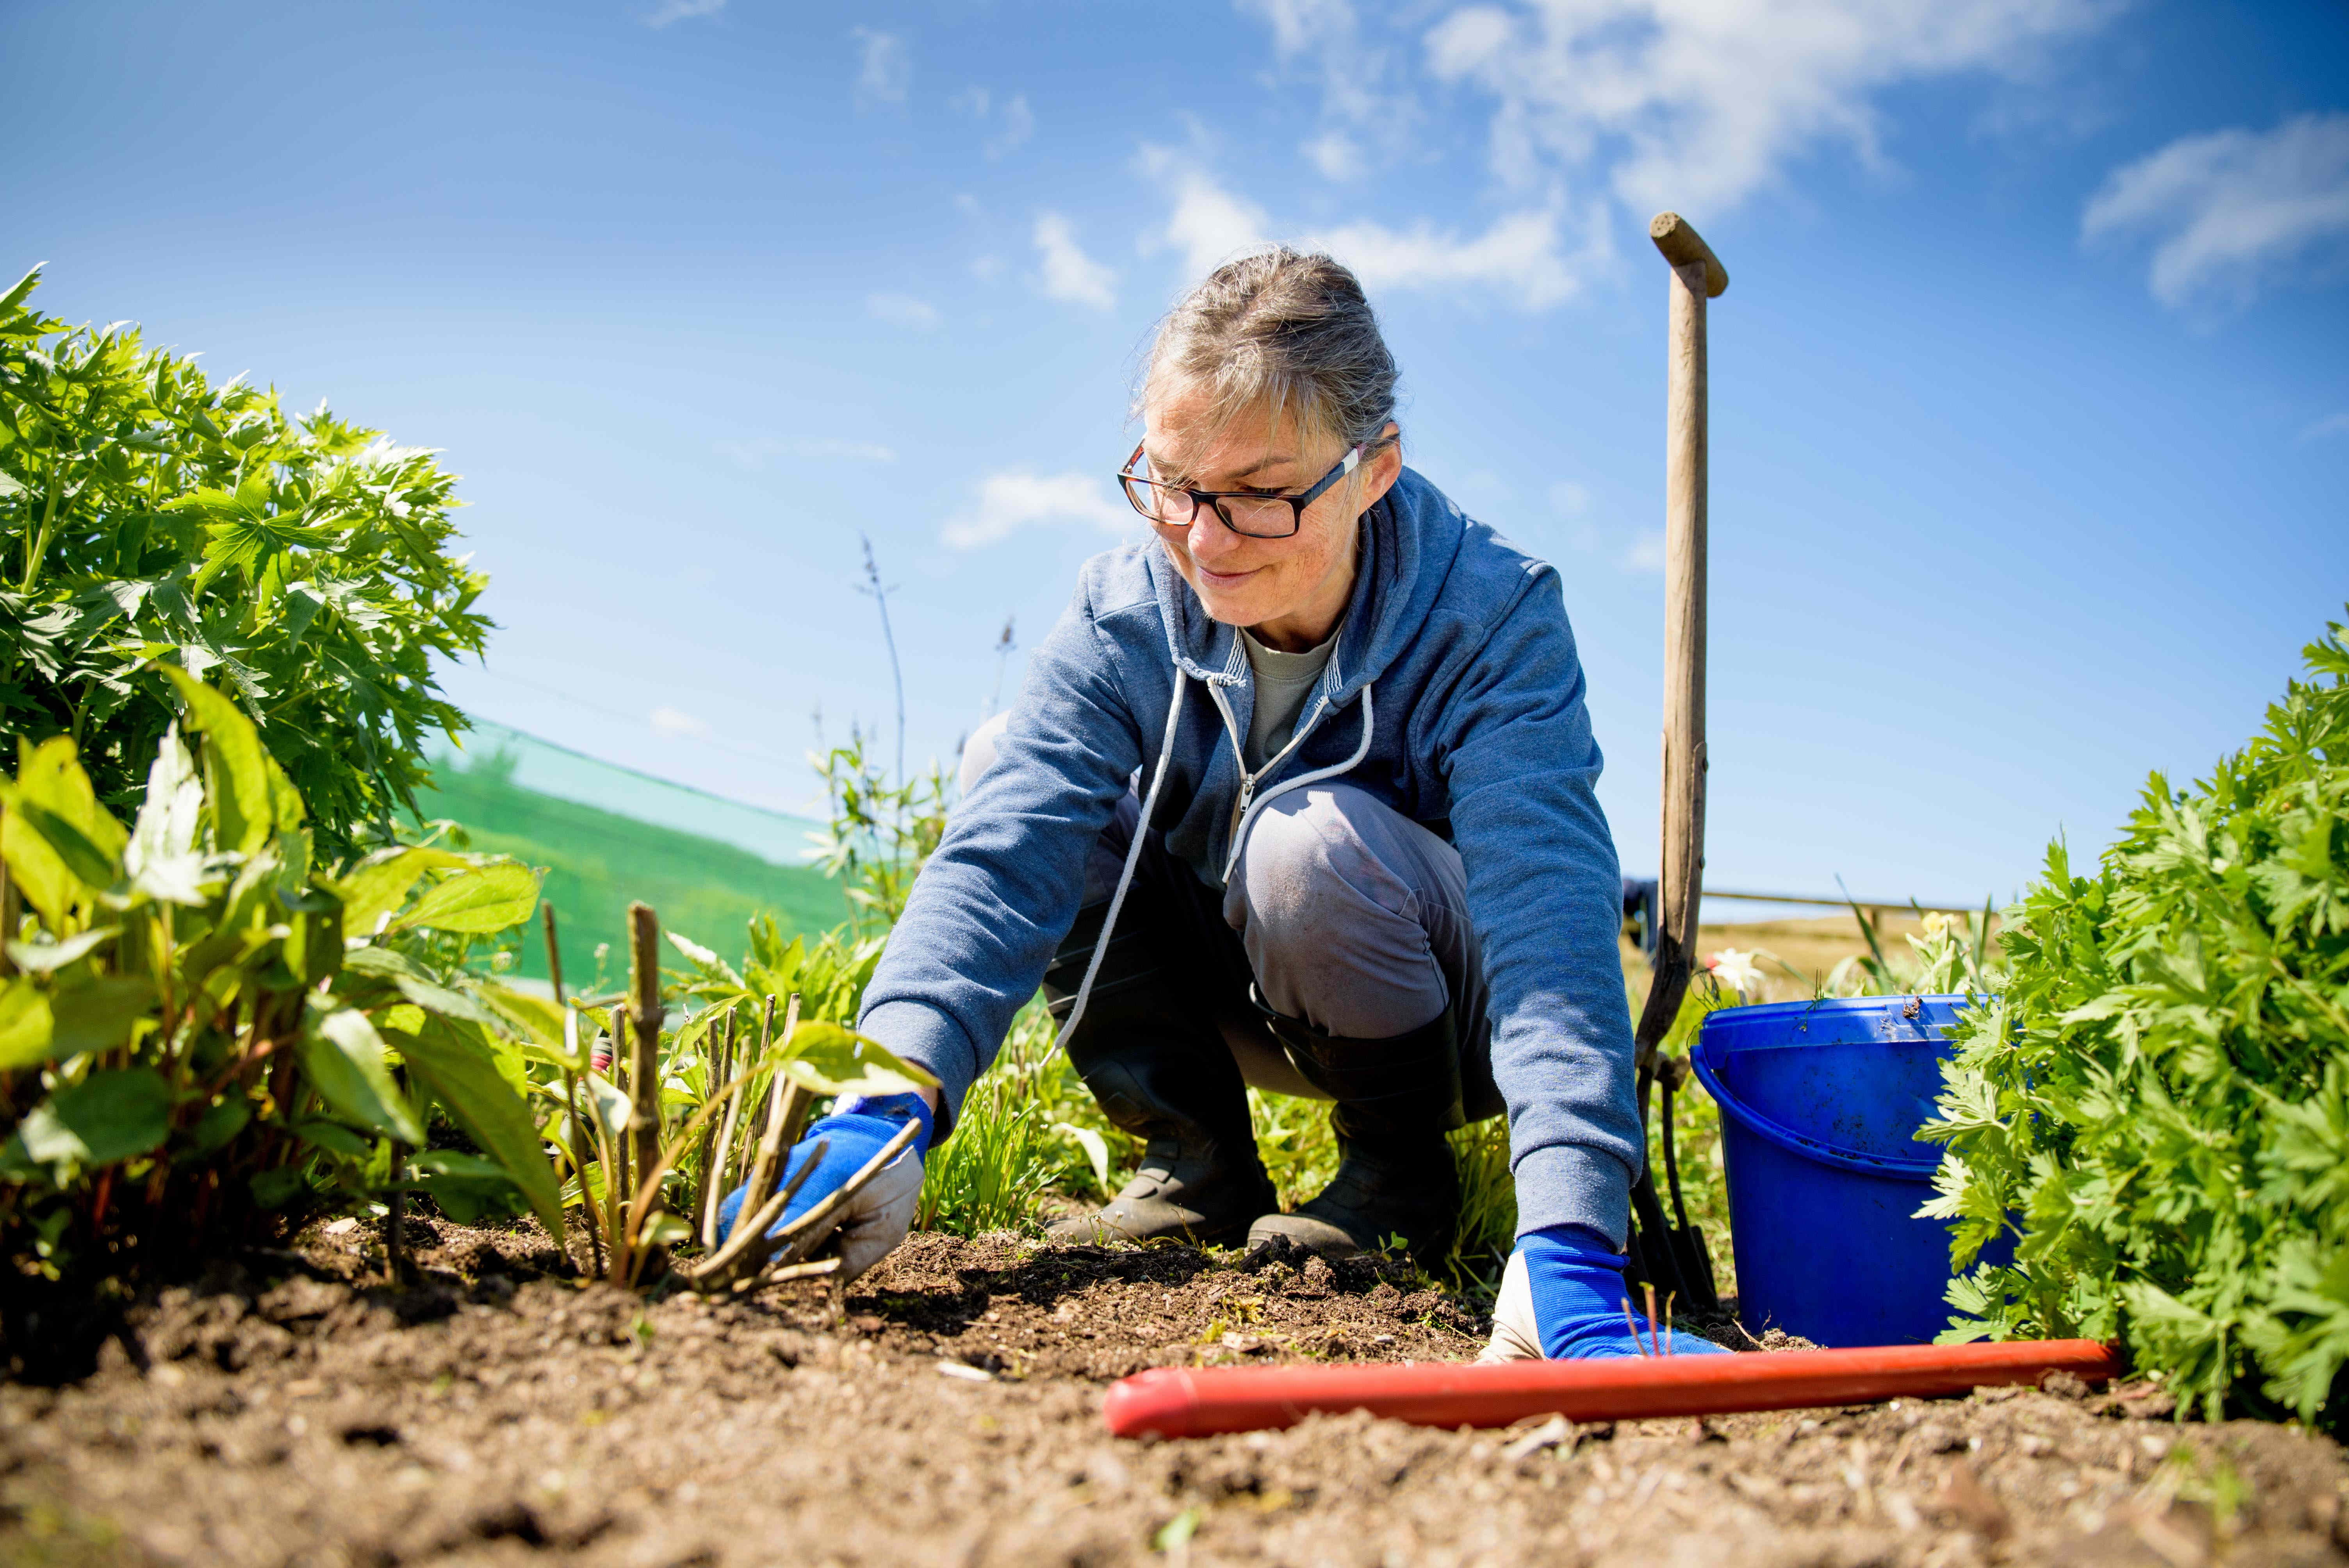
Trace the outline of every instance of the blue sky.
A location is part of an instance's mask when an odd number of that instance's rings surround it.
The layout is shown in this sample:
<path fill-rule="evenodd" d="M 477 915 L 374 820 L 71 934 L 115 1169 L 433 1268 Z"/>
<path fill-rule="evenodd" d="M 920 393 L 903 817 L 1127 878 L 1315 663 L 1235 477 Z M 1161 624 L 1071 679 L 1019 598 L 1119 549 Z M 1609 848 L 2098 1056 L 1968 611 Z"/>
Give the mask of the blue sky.
<path fill-rule="evenodd" d="M 1289 0 L 1159 7 L 956 3 L 834 8 L 713 0 L 348 6 L 18 0 L 0 12 L 12 253 L 50 264 L 40 303 L 72 320 L 139 319 L 150 336 L 447 454 L 500 630 L 486 666 L 448 670 L 447 688 L 473 711 L 610 759 L 755 803 L 805 807 L 815 727 L 891 726 L 892 691 L 858 544 L 868 534 L 893 593 L 915 756 L 948 755 L 990 701 L 1005 618 L 1030 645 L 1063 606 L 1079 562 L 1133 529 L 1107 479 L 1135 439 L 1125 393 L 1152 323 L 1184 285 L 1236 248 L 1268 238 L 1320 242 L 1362 272 L 1404 371 L 1407 460 L 1561 573 L 1610 769 L 1602 789 L 1629 870 L 1655 863 L 1664 273 L 1641 229 L 1659 208 L 1687 214 L 1733 273 L 1713 311 L 1710 880 L 1717 886 L 1961 901 L 2014 892 L 2053 834 L 2104 844 L 2151 768 L 2191 776 L 2251 732 L 2349 581 L 2349 10 L 2081 0 L 1584 0 L 1548 6 Z"/>

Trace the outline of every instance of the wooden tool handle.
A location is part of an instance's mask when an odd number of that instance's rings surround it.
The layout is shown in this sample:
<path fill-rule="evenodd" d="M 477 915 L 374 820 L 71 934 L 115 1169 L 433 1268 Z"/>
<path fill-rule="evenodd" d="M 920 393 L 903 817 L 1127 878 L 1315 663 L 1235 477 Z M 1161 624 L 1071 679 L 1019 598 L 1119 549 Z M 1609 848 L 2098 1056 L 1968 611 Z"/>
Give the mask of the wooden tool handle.
<path fill-rule="evenodd" d="M 1717 297 L 1726 291 L 1729 280 L 1725 268 L 1693 227 L 1675 212 L 1667 211 L 1657 214 L 1650 224 L 1650 236 L 1667 261 L 1675 267 L 1701 263 L 1705 267 L 1706 297 Z"/>

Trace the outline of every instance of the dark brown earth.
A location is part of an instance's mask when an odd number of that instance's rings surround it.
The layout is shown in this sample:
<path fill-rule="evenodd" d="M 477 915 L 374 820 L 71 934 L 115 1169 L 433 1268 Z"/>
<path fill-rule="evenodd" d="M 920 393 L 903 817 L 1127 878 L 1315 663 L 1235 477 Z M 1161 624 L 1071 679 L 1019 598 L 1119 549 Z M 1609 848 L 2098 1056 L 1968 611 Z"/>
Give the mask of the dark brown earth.
<path fill-rule="evenodd" d="M 600 1564 L 1282 1563 L 1698 1565 L 2335 1563 L 2349 1560 L 2349 1464 L 2332 1442 L 2273 1425 L 2174 1425 L 2147 1390 L 1993 1390 L 1962 1399 L 1734 1418 L 1450 1433 L 1355 1416 L 1314 1418 L 1288 1431 L 1141 1445 L 1107 1437 L 1097 1416 L 1105 1380 L 1152 1365 L 1293 1358 L 1462 1358 L 1475 1353 L 1485 1325 L 1457 1302 L 1369 1264 L 1257 1270 L 1189 1249 L 1054 1249 L 1017 1238 L 918 1237 L 840 1301 L 817 1282 L 715 1305 L 682 1295 L 653 1303 L 539 1274 L 557 1261 L 543 1237 L 468 1232 L 431 1226 L 421 1284 L 400 1292 L 364 1283 L 379 1258 L 367 1232 L 306 1235 L 296 1252 L 248 1255 L 135 1310 L 92 1374 L 65 1387 L 0 1386 L 0 1561 L 16 1563 L 332 1564 L 581 1563 Z"/>

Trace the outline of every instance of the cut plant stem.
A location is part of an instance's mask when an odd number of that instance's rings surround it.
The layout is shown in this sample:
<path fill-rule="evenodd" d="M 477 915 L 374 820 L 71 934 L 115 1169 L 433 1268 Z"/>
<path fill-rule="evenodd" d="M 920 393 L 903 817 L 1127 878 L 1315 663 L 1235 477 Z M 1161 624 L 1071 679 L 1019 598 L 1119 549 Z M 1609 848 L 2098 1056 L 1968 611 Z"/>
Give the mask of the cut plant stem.
<path fill-rule="evenodd" d="M 795 1144 L 802 1133 L 807 1118 L 816 1097 L 813 1091 L 794 1080 L 791 1083 L 783 1104 L 781 1137 L 784 1147 Z M 795 1034 L 801 1009 L 801 994 L 793 993 L 789 1000 L 781 1038 L 787 1052 L 792 1037 Z"/>
<path fill-rule="evenodd" d="M 722 1037 L 714 1048 L 706 1048 L 704 1069 L 705 1099 L 716 1097 L 730 1079 L 730 1068 L 733 1057 L 738 1015 L 730 1006 L 726 1016 Z M 715 1129 L 704 1129 L 695 1200 L 687 1214 L 702 1218 L 706 1231 L 711 1196 L 717 1185 L 713 1164 L 720 1150 L 712 1146 L 719 1131 Z M 731 1106 L 730 1102 L 729 1125 L 730 1130 Z"/>
<path fill-rule="evenodd" d="M 792 1264 L 830 1235 L 833 1217 L 874 1179 L 905 1151 L 921 1128 L 918 1121 L 910 1121 L 839 1188 L 797 1219 L 770 1234 L 770 1229 L 799 1186 L 818 1166 L 828 1145 L 819 1140 L 792 1180 L 747 1226 L 739 1222 L 725 1248 L 702 1269 L 688 1273 L 687 1278 L 697 1289 L 713 1290 L 729 1285 L 737 1278 L 763 1270 L 778 1253 L 789 1249 Z"/>
<path fill-rule="evenodd" d="M 616 1087 L 630 1098 L 632 1109 L 628 1121 L 620 1130 L 615 1140 L 617 1160 L 616 1191 L 623 1195 L 631 1190 L 630 1173 L 635 1094 L 633 1063 L 629 1047 L 628 1011 L 625 1005 L 615 1005 L 610 1013 L 610 1026 L 613 1040 L 613 1078 Z M 619 1211 L 616 1202 L 614 1208 L 616 1223 Z"/>
<path fill-rule="evenodd" d="M 715 1249 L 717 1215 L 724 1196 L 740 1106 L 746 1096 L 737 1096 L 729 1104 L 713 1148 L 705 1146 L 703 1192 L 699 1207 L 701 1243 L 706 1251 Z M 730 1014 L 727 1031 L 726 1062 L 728 1088 L 738 1088 L 750 1076 L 748 1070 L 734 1071 L 735 1016 Z"/>
<path fill-rule="evenodd" d="M 743 1208 L 753 1211 L 762 1202 L 770 1182 L 774 1179 L 783 1139 L 787 1106 L 792 1090 L 797 1087 L 778 1066 L 775 1069 L 770 1099 L 768 1119 L 748 1184 Z M 794 993 L 787 1013 L 786 1037 L 797 1016 L 799 996 Z M 771 1038 L 771 1029 L 762 1029 L 762 1057 L 767 1056 Z M 771 1026 L 773 996 L 767 997 L 766 1023 Z"/>
<path fill-rule="evenodd" d="M 632 943 L 633 1016 L 632 1109 L 630 1126 L 634 1138 L 634 1164 L 638 1172 L 649 1172 L 661 1159 L 661 1124 L 658 1056 L 663 1015 L 658 952 L 659 925 L 653 910 L 642 903 L 633 903 L 628 909 Z M 652 1212 L 657 1213 L 661 1206 L 658 1193 L 655 1192 Z"/>
<path fill-rule="evenodd" d="M 828 1149 L 828 1143 L 820 1140 L 800 1170 L 753 1213 L 738 1212 L 736 1222 L 722 1248 L 687 1273 L 688 1280 L 700 1289 L 713 1289 L 740 1275 L 742 1262 L 782 1214 Z M 773 1238 L 775 1244 L 762 1255 L 761 1264 L 784 1243 L 782 1238 Z M 750 1264 L 753 1274 L 761 1264 Z"/>

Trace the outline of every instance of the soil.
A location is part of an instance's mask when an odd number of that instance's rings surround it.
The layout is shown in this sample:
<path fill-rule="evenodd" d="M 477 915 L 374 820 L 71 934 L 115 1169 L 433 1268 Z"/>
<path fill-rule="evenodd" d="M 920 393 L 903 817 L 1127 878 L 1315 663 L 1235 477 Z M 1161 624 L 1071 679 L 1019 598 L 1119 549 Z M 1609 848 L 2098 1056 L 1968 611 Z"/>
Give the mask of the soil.
<path fill-rule="evenodd" d="M 133 1307 L 88 1374 L 57 1387 L 0 1385 L 0 1562 L 66 1564 L 410 1564 L 1121 1563 L 1840 1565 L 2328 1563 L 2349 1562 L 2349 1461 L 2333 1443 L 2278 1425 L 2177 1425 L 2147 1387 L 1986 1390 L 1966 1398 L 1729 1418 L 1450 1433 L 1356 1416 L 1311 1418 L 1288 1431 L 1143 1444 L 1109 1438 L 1097 1413 L 1107 1380 L 1154 1365 L 1289 1359 L 1458 1359 L 1475 1355 L 1486 1326 L 1471 1307 L 1378 1264 L 1243 1268 L 1237 1258 L 1183 1248 L 1052 1248 L 1021 1238 L 918 1236 L 843 1295 L 812 1280 L 716 1303 L 679 1295 L 653 1302 L 565 1281 L 544 1235 L 429 1224 L 419 1284 L 386 1288 L 370 1232 L 306 1233 L 292 1251 L 248 1254 Z"/>

